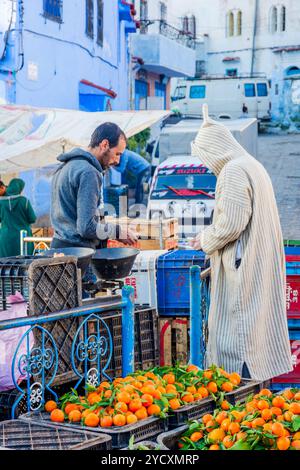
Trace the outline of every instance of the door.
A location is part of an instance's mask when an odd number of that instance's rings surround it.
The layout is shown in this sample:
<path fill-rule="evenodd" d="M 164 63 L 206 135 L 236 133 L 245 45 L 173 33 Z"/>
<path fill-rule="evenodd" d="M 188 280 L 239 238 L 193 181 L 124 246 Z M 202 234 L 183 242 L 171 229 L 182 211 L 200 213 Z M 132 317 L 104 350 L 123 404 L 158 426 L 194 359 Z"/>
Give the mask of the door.
<path fill-rule="evenodd" d="M 268 117 L 268 116 L 270 109 L 270 104 L 269 89 L 268 82 L 264 81 L 260 82 L 256 82 L 257 99 L 257 116 L 259 119 Z"/>
<path fill-rule="evenodd" d="M 252 118 L 257 118 L 257 111 L 258 113 L 257 104 L 257 97 L 256 84 L 252 82 L 244 82 L 243 87 L 244 87 L 243 94 L 244 101 L 243 104 L 245 104 L 248 110 L 247 117 Z"/>
<path fill-rule="evenodd" d="M 163 109 L 166 109 L 166 85 L 163 84 L 158 82 L 155 82 L 155 96 L 160 97 L 163 99 Z"/>
<path fill-rule="evenodd" d="M 202 113 L 202 106 L 206 101 L 206 85 L 204 84 L 191 84 L 189 90 L 189 94 L 188 99 L 187 110 L 186 114 L 200 116 Z"/>
<path fill-rule="evenodd" d="M 140 80 L 135 80 L 135 109 L 138 110 L 143 110 L 147 109 L 148 86 L 148 83 L 144 81 Z"/>

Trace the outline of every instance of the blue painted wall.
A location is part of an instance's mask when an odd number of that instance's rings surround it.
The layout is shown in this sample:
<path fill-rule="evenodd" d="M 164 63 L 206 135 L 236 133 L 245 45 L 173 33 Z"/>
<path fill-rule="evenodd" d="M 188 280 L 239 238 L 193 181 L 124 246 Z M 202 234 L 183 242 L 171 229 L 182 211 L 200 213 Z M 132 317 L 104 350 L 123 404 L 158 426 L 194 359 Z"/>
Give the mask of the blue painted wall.
<path fill-rule="evenodd" d="M 86 0 L 63 0 L 62 24 L 43 17 L 43 0 L 15 0 L 16 13 L 16 23 L 12 25 L 4 55 L 0 63 L 0 98 L 20 104 L 76 109 L 80 107 L 79 89 L 81 80 L 87 80 L 117 93 L 117 97 L 113 99 L 104 95 L 99 90 L 97 99 L 105 109 L 109 98 L 113 110 L 128 109 L 129 100 L 128 69 L 129 64 L 128 43 L 128 34 L 136 29 L 129 13 L 129 7 L 123 4 L 122 0 L 104 0 L 104 20 L 103 47 L 99 46 L 96 41 L 96 19 L 97 1 L 94 0 L 94 39 L 89 38 L 85 33 L 86 23 Z M 37 79 L 31 81 L 27 69 L 32 62 L 37 71 Z M 91 110 L 100 110 L 97 106 L 91 103 Z M 21 54 L 24 49 L 24 65 Z M 13 72 L 21 67 L 19 71 Z"/>

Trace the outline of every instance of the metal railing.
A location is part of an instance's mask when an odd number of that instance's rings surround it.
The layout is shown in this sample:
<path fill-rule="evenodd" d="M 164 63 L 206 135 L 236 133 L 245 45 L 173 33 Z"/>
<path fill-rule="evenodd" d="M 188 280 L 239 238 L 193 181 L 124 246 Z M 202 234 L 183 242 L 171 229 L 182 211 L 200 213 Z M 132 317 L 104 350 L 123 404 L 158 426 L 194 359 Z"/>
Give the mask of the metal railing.
<path fill-rule="evenodd" d="M 158 26 L 159 33 L 168 38 L 174 40 L 179 43 L 189 48 L 196 49 L 196 40 L 193 36 L 192 33 L 181 30 L 169 24 L 164 20 L 156 20 L 140 19 L 141 29 L 141 34 L 148 34 L 148 26 L 155 24 L 159 25 Z"/>

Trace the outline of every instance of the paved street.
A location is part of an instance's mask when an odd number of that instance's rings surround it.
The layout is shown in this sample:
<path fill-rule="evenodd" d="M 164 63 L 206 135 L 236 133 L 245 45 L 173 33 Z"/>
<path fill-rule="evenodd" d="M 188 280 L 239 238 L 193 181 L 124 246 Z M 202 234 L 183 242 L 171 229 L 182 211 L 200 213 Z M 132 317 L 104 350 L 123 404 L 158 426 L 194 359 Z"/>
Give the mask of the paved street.
<path fill-rule="evenodd" d="M 300 239 L 300 135 L 275 136 L 269 135 L 260 135 L 258 141 L 258 160 L 265 166 L 271 177 L 273 184 L 279 209 L 284 239 Z"/>

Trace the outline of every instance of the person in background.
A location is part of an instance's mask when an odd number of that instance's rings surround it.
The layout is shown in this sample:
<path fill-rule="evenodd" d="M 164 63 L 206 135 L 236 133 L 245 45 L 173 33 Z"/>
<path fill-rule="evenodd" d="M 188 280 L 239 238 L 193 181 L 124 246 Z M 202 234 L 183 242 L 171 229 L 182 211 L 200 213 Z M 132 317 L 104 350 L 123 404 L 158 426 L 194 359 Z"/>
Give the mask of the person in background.
<path fill-rule="evenodd" d="M 25 197 L 21 195 L 25 185 L 24 180 L 16 178 L 11 180 L 7 187 L 5 195 L 0 198 L 0 221 L 1 225 L 0 232 L 0 257 L 8 257 L 20 255 L 20 234 L 21 230 L 26 230 L 28 236 L 32 236 L 32 233 L 30 225 L 36 221 L 36 216 L 29 200 Z M 27 243 L 27 253 L 32 255 L 34 247 L 33 243 Z"/>
<path fill-rule="evenodd" d="M 0 197 L 5 195 L 6 190 L 6 186 L 0 179 Z"/>
<path fill-rule="evenodd" d="M 119 164 L 113 168 L 122 174 L 122 184 L 128 184 L 127 180 L 127 176 L 134 177 L 136 189 L 135 194 L 135 204 L 142 204 L 144 196 L 143 184 L 150 176 L 150 165 L 147 160 L 137 153 L 126 149 L 123 154 Z"/>
<path fill-rule="evenodd" d="M 230 372 L 237 372 L 244 377 L 262 381 L 287 373 L 293 370 L 287 322 L 285 293 L 285 259 L 283 241 L 277 206 L 271 181 L 264 167 L 239 144 L 225 126 L 209 118 L 207 105 L 203 105 L 204 121 L 192 146 L 192 155 L 199 158 L 217 177 L 215 208 L 212 224 L 200 232 L 191 244 L 196 249 L 201 249 L 210 257 L 211 267 L 211 299 L 208 323 L 209 332 L 206 361 L 207 365 L 218 364 Z"/>

